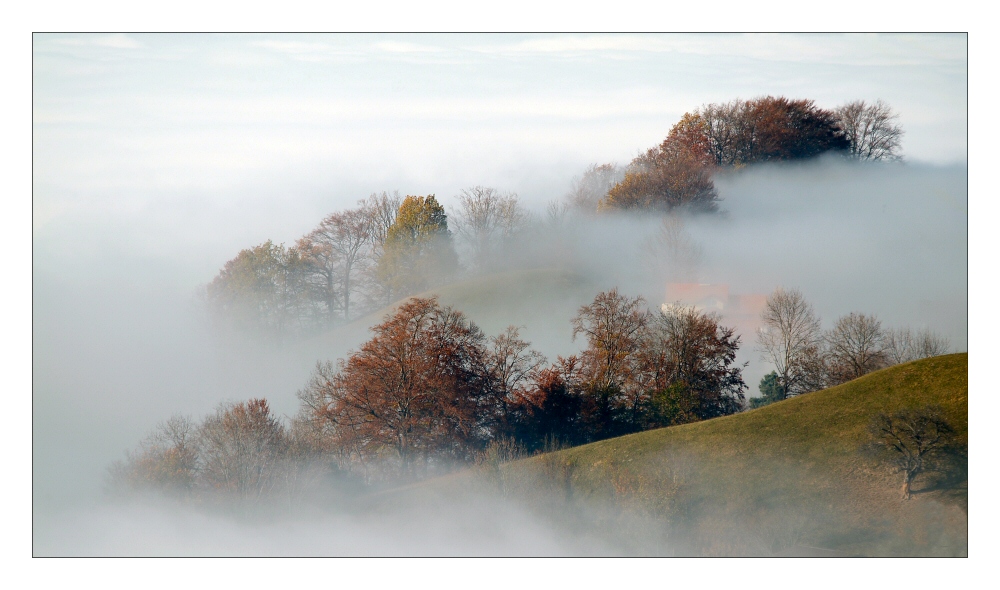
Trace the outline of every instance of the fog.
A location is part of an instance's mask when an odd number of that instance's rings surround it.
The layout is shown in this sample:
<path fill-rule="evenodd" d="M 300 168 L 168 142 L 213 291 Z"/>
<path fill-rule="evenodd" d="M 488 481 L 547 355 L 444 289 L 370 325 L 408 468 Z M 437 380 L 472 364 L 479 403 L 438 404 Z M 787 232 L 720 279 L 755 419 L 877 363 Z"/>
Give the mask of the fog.
<path fill-rule="evenodd" d="M 351 547 L 383 547 L 375 553 L 421 553 L 427 538 L 411 548 L 381 520 L 359 521 L 341 513 L 321 523 L 302 521 L 249 527 L 233 522 L 221 527 L 217 543 L 208 541 L 212 520 L 174 514 L 161 508 L 133 506 L 120 513 L 113 505 L 99 505 L 105 467 L 138 442 L 158 422 L 178 412 L 199 419 L 221 401 L 266 397 L 278 412 L 290 417 L 297 409 L 296 391 L 304 385 L 316 361 L 337 358 L 367 339 L 366 328 L 381 317 L 368 316 L 334 332 L 336 338 L 320 337 L 280 348 L 234 346 L 212 336 L 195 293 L 252 236 L 231 225 L 232 210 L 210 202 L 190 203 L 182 216 L 199 221 L 186 228 L 168 209 L 151 205 L 104 216 L 54 222 L 35 234 L 33 377 L 33 438 L 36 553 L 143 553 L 229 553 L 277 551 L 279 530 L 295 537 L 312 526 L 315 536 L 338 526 L 357 538 L 357 528 L 371 527 L 372 544 Z M 684 230 L 701 251 L 697 263 L 678 280 L 729 285 L 731 292 L 767 294 L 779 285 L 799 288 L 816 309 L 827 329 L 839 315 L 854 311 L 876 314 L 888 326 L 928 327 L 949 338 L 955 351 L 967 349 L 967 229 L 965 168 L 921 165 L 859 165 L 830 160 L 798 165 L 763 166 L 717 178 L 722 212 L 682 218 Z M 651 267 L 642 247 L 658 229 L 659 217 L 570 217 L 559 232 L 541 232 L 537 243 L 522 242 L 518 261 L 535 268 L 557 234 L 565 248 L 557 261 L 584 279 L 565 293 L 551 292 L 554 302 L 465 310 L 491 334 L 509 323 L 525 325 L 525 336 L 550 358 L 580 349 L 570 338 L 569 319 L 577 307 L 602 289 L 618 286 L 624 293 L 643 294 L 652 308 L 666 301 L 665 283 L 674 279 L 669 269 Z M 543 554 L 601 551 L 567 544 L 555 532 L 542 530 L 530 518 L 489 518 L 501 530 L 470 545 L 455 541 L 456 530 L 445 524 L 427 533 L 441 542 L 433 553 L 448 553 L 456 547 L 478 547 L 479 553 L 505 553 L 527 534 Z M 290 241 L 294 235 L 280 235 L 281 226 L 308 229 L 320 216 L 293 221 L 282 200 L 242 203 L 244 217 L 274 222 L 276 238 Z M 744 374 L 753 395 L 760 377 L 771 369 L 754 350 L 752 333 L 743 333 L 739 362 L 749 362 Z M 326 543 L 290 542 L 279 553 L 341 551 L 336 536 Z M 133 544 L 139 529 L 146 544 Z M 305 216 L 311 213 L 305 206 L 292 212 Z"/>
<path fill-rule="evenodd" d="M 661 228 L 659 216 L 568 216 L 559 230 L 548 226 L 524 238 L 507 260 L 511 281 L 523 269 L 560 269 L 576 277 L 566 286 L 534 290 L 533 300 L 479 303 L 442 293 L 492 335 L 512 323 L 550 359 L 579 350 L 568 321 L 575 311 L 601 290 L 617 286 L 626 294 L 644 296 L 652 309 L 667 301 L 667 282 L 725 284 L 732 294 L 765 294 L 780 286 L 799 288 L 829 328 L 839 315 L 854 311 L 876 314 L 888 326 L 932 329 L 949 338 L 955 351 L 967 349 L 968 217 L 965 36 L 870 37 L 862 43 L 840 37 L 652 37 L 635 44 L 629 37 L 266 37 L 37 35 L 33 42 L 32 431 L 34 555 L 123 554 L 614 554 L 628 551 L 612 539 L 579 537 L 578 529 L 550 527 L 514 502 L 486 512 L 478 495 L 393 525 L 390 518 L 341 509 L 254 522 L 161 501 L 115 505 L 102 494 L 104 471 L 162 420 L 177 412 L 199 420 L 222 401 L 266 397 L 278 413 L 290 417 L 299 409 L 296 395 L 318 360 L 337 359 L 363 342 L 379 316 L 367 316 L 327 334 L 278 348 L 222 341 L 210 331 L 196 293 L 241 249 L 270 240 L 291 244 L 329 214 L 377 191 L 436 195 L 452 216 L 459 189 L 479 184 L 515 192 L 543 225 L 546 203 L 564 198 L 574 178 L 593 162 L 627 163 L 637 152 L 659 142 L 682 113 L 704 103 L 769 93 L 814 98 L 825 108 L 856 98 L 884 98 L 901 112 L 907 163 L 863 166 L 829 159 L 797 165 L 759 166 L 715 177 L 721 212 L 681 218 L 682 229 L 699 256 L 685 269 L 650 258 L 648 244 Z M 743 325 L 740 356 L 751 395 L 769 368 L 754 350 L 752 334 Z"/>

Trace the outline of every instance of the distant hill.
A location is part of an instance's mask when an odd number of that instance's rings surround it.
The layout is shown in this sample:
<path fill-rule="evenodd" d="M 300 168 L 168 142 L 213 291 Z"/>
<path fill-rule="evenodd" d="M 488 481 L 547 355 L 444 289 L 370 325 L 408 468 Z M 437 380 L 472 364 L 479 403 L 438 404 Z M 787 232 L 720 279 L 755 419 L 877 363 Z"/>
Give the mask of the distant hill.
<path fill-rule="evenodd" d="M 417 486 L 441 502 L 488 482 L 485 487 L 578 535 L 600 535 L 623 553 L 706 555 L 967 555 L 967 460 L 960 456 L 948 472 L 918 476 L 911 501 L 900 500 L 900 477 L 865 458 L 859 450 L 866 439 L 866 428 L 873 414 L 929 404 L 939 405 L 967 446 L 967 353 L 920 360 L 882 370 L 833 388 L 792 398 L 760 409 L 702 422 L 635 434 L 454 475 Z M 421 494 L 411 486 L 407 495 Z"/>

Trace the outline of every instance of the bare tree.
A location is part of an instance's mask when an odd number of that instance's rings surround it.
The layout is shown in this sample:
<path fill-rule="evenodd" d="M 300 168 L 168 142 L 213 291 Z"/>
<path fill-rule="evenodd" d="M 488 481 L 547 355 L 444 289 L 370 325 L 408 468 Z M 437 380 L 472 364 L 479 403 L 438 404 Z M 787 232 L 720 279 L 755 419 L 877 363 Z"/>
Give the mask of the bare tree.
<path fill-rule="evenodd" d="M 900 140 L 904 132 L 896 122 L 898 114 L 894 113 L 888 104 L 880 100 L 870 104 L 863 101 L 854 101 L 837 108 L 835 113 L 846 138 L 850 143 L 850 154 L 860 160 L 892 160 L 899 159 Z"/>
<path fill-rule="evenodd" d="M 601 389 L 620 389 L 633 377 L 638 359 L 637 353 L 643 346 L 650 315 L 641 308 L 645 300 L 641 297 L 629 298 L 615 289 L 598 294 L 590 305 L 582 306 L 571 321 L 573 328 L 573 339 L 582 334 L 587 338 L 588 348 L 580 355 L 588 381 Z"/>
<path fill-rule="evenodd" d="M 901 490 L 903 499 L 909 499 L 911 492 L 911 485 L 917 475 L 926 470 L 950 451 L 955 439 L 953 429 L 942 415 L 940 408 L 932 406 L 902 410 L 891 415 L 880 413 L 873 418 L 869 426 L 870 448 L 897 471 L 903 474 L 903 482 Z"/>
<path fill-rule="evenodd" d="M 494 188 L 479 186 L 475 186 L 461 191 L 458 197 L 460 205 L 458 214 L 453 217 L 455 229 L 461 239 L 471 251 L 472 259 L 475 265 L 481 269 L 487 268 L 496 262 L 496 257 L 507 243 L 525 226 L 529 218 L 527 211 L 521 206 L 515 193 L 503 193 Z"/>
<path fill-rule="evenodd" d="M 520 329 L 512 325 L 498 336 L 490 338 L 491 347 L 485 351 L 487 370 L 493 381 L 493 393 L 496 399 L 493 405 L 500 415 L 496 418 L 504 429 L 509 423 L 510 407 L 511 403 L 522 404 L 527 396 L 525 385 L 533 381 L 539 370 L 546 360 L 542 354 L 530 348 L 530 343 L 520 338 Z"/>
<path fill-rule="evenodd" d="M 950 352 L 950 341 L 927 328 L 915 334 L 907 327 L 885 331 L 884 346 L 887 363 L 892 364 L 898 364 L 929 357 L 942 355 Z"/>
<path fill-rule="evenodd" d="M 382 255 L 384 247 L 389 230 L 395 222 L 398 212 L 403 200 L 396 190 L 391 195 L 385 191 L 381 193 L 373 193 L 366 199 L 359 202 L 361 208 L 368 218 L 370 227 L 369 240 L 373 250 L 372 256 L 377 259 Z"/>
<path fill-rule="evenodd" d="M 886 354 L 884 350 L 884 336 L 880 321 L 874 316 L 852 312 L 838 319 L 833 329 L 824 335 L 828 360 L 828 373 L 833 383 L 842 383 L 862 376 L 868 373 L 886 366 Z"/>
<path fill-rule="evenodd" d="M 625 170 L 617 165 L 609 163 L 601 165 L 593 164 L 577 179 L 572 184 L 567 200 L 570 205 L 578 210 L 593 213 L 597 210 L 599 202 L 606 196 L 611 188 L 621 181 L 624 176 Z"/>
<path fill-rule="evenodd" d="M 779 383 L 788 396 L 815 390 L 821 381 L 822 366 L 819 360 L 819 350 L 821 342 L 820 323 L 811 306 L 798 290 L 786 291 L 780 287 L 767 298 L 761 317 L 763 327 L 757 332 L 757 343 L 763 359 L 772 362 L 779 377 Z"/>
<path fill-rule="evenodd" d="M 302 239 L 301 246 L 309 252 L 316 268 L 317 274 L 324 280 L 325 293 L 332 317 L 333 309 L 338 306 L 334 302 L 339 294 L 339 306 L 343 311 L 343 319 L 349 322 L 351 294 L 356 289 L 357 275 L 367 261 L 365 248 L 370 245 L 374 218 L 363 209 L 353 209 L 331 214 L 320 223 L 319 227 Z"/>
<path fill-rule="evenodd" d="M 391 195 L 384 191 L 380 193 L 373 193 L 366 199 L 358 203 L 368 219 L 369 229 L 369 245 L 367 249 L 368 263 L 362 276 L 368 300 L 377 308 L 392 302 L 392 291 L 384 282 L 379 280 L 377 272 L 379 261 L 385 253 L 385 246 L 390 228 L 394 225 L 403 199 L 396 190 Z"/>
<path fill-rule="evenodd" d="M 213 416 L 208 417 L 201 426 L 199 433 L 199 454 L 202 478 L 210 487 L 226 492 L 236 494 L 241 500 L 254 500 L 271 491 L 282 478 L 281 470 L 288 439 L 284 426 L 271 412 L 266 399 L 253 399 L 247 402 L 220 405 Z"/>
<path fill-rule="evenodd" d="M 128 452 L 125 460 L 114 463 L 111 467 L 109 485 L 115 493 L 152 489 L 158 489 L 176 493 L 188 493 L 193 490 L 198 473 L 198 452 L 196 446 L 196 427 L 189 417 L 176 415 L 157 425 L 156 429 L 140 443 L 139 448 L 134 452 Z"/>

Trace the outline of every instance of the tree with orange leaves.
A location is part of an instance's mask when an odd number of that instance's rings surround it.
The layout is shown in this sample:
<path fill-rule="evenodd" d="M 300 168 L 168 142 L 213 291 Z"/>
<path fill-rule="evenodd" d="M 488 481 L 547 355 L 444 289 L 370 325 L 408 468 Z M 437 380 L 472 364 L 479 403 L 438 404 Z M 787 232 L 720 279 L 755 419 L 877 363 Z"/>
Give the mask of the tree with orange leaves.
<path fill-rule="evenodd" d="M 346 360 L 338 363 L 336 371 L 321 366 L 311 383 L 298 395 L 305 405 L 308 419 L 327 430 L 337 447 L 348 450 L 350 460 L 367 464 L 378 458 L 394 459 L 402 475 L 412 475 L 417 468 L 430 469 L 439 459 L 470 460 L 487 438 L 487 426 L 482 419 L 489 387 L 484 334 L 460 312 L 438 304 L 436 298 L 413 298 L 401 305 L 395 313 L 373 328 L 374 336 Z"/>

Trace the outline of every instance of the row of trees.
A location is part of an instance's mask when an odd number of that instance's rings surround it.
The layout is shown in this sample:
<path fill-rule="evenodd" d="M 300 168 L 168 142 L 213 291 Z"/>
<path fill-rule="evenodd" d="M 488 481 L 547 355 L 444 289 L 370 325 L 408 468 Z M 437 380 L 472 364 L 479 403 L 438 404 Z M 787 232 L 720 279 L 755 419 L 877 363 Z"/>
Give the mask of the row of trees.
<path fill-rule="evenodd" d="M 755 163 L 806 159 L 828 152 L 840 153 L 856 159 L 873 161 L 898 159 L 902 130 L 896 122 L 899 117 L 881 100 L 871 103 L 852 101 L 833 110 L 821 109 L 811 100 L 768 96 L 751 99 L 709 104 L 684 114 L 662 143 L 639 155 L 624 170 L 612 164 L 591 166 L 574 187 L 569 200 L 585 209 L 671 209 L 684 208 L 699 211 L 711 211 L 717 208 L 718 196 L 711 177 L 717 170 L 741 168 Z"/>
<path fill-rule="evenodd" d="M 328 215 L 317 227 L 289 247 L 269 242 L 244 250 L 227 263 L 205 290 L 205 298 L 216 326 L 278 339 L 316 331 L 356 317 L 359 309 L 367 312 L 449 280 L 459 268 L 459 249 L 467 256 L 469 266 L 486 271 L 501 261 L 503 249 L 526 227 L 529 217 L 516 195 L 478 186 L 466 189 L 458 196 L 459 208 L 452 221 L 458 237 L 457 249 L 447 214 L 434 195 L 401 197 L 396 193 L 373 194 L 353 208 Z"/>
<path fill-rule="evenodd" d="M 372 329 L 373 337 L 345 360 L 319 363 L 308 384 L 299 392 L 300 412 L 287 428 L 262 400 L 224 404 L 199 424 L 181 416 L 168 420 L 112 469 L 112 482 L 119 491 L 152 488 L 186 494 L 222 492 L 250 501 L 301 486 L 314 465 L 335 465 L 369 481 L 385 478 L 413 478 L 472 462 L 487 449 L 498 444 L 531 452 L 558 445 L 573 445 L 652 428 L 707 419 L 740 411 L 744 406 L 742 367 L 734 363 L 740 339 L 713 316 L 682 307 L 647 311 L 642 297 L 628 297 L 615 290 L 601 293 L 573 319 L 573 334 L 588 344 L 582 353 L 548 363 L 513 326 L 490 338 L 461 312 L 439 304 L 435 298 L 411 298 Z"/>
<path fill-rule="evenodd" d="M 300 423 L 309 425 L 315 446 L 336 454 L 341 464 L 367 471 L 373 464 L 388 465 L 406 475 L 453 462 L 469 462 L 492 441 L 511 440 L 526 450 L 538 450 L 558 439 L 562 444 L 578 444 L 636 431 L 734 413 L 744 407 L 742 368 L 733 364 L 740 338 L 713 317 L 685 307 L 652 312 L 643 308 L 643 298 L 630 298 L 614 290 L 599 294 L 591 304 L 581 308 L 573 321 L 574 337 L 584 337 L 588 344 L 583 353 L 548 364 L 512 326 L 498 336 L 488 337 L 459 311 L 440 306 L 435 299 L 412 298 L 373 330 L 375 336 L 344 361 L 319 364 L 310 383 L 300 393 Z"/>
<path fill-rule="evenodd" d="M 133 451 L 127 453 L 125 460 L 114 463 L 110 469 L 110 488 L 117 493 L 153 490 L 188 497 L 209 497 L 216 495 L 251 503 L 281 493 L 295 492 L 309 479 L 310 460 L 317 457 L 315 450 L 308 446 L 295 428 L 288 428 L 263 399 L 252 399 L 246 402 L 221 404 L 214 413 L 197 422 L 183 416 L 175 416 L 162 423 Z"/>
<path fill-rule="evenodd" d="M 948 340 L 926 329 L 915 333 L 908 328 L 885 328 L 875 315 L 852 312 L 839 318 L 831 329 L 822 331 L 818 316 L 799 291 L 779 288 L 767 298 L 761 317 L 762 327 L 757 334 L 757 345 L 763 359 L 773 364 L 776 372 L 765 377 L 760 386 L 763 399 L 773 401 L 843 383 L 877 370 L 896 364 L 947 353 L 951 347 Z"/>

